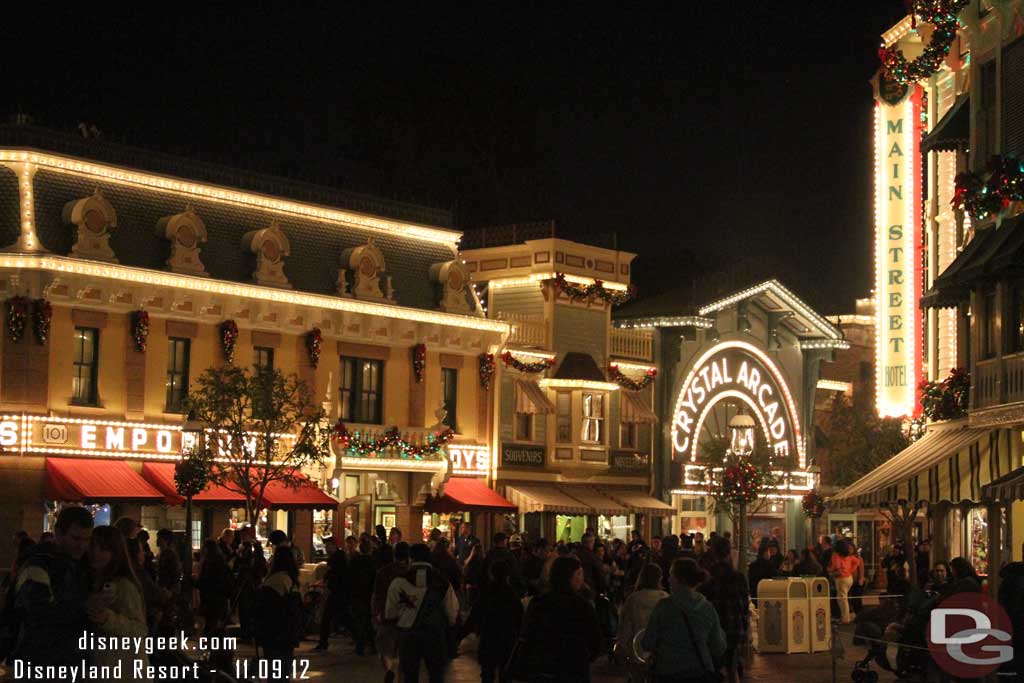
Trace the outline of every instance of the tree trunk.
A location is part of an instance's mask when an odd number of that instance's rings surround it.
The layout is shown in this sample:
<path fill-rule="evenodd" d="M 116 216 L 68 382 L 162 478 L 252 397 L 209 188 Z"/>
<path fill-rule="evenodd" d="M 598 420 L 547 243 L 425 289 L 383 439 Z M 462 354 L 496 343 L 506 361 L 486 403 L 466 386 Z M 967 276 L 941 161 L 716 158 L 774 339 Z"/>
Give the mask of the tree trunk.
<path fill-rule="evenodd" d="M 185 595 L 191 596 L 192 582 L 193 533 L 192 524 L 192 496 L 186 497 L 186 517 L 185 521 L 186 527 L 186 550 L 185 555 L 182 559 L 183 575 Z"/>

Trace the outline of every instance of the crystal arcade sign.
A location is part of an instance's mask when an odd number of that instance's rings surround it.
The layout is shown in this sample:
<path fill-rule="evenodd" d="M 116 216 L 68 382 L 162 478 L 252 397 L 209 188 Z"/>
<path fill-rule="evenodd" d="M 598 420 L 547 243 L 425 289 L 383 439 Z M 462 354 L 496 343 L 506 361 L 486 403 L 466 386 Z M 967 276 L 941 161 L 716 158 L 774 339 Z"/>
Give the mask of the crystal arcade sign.
<path fill-rule="evenodd" d="M 696 361 L 682 385 L 677 399 L 672 426 L 673 457 L 688 454 L 690 461 L 696 461 L 703 426 L 711 411 L 717 403 L 726 400 L 744 403 L 755 418 L 769 446 L 781 457 L 797 453 L 800 466 L 805 465 L 805 454 L 797 409 L 784 377 L 773 361 L 761 350 L 745 342 L 732 341 L 718 344 L 707 351 Z"/>

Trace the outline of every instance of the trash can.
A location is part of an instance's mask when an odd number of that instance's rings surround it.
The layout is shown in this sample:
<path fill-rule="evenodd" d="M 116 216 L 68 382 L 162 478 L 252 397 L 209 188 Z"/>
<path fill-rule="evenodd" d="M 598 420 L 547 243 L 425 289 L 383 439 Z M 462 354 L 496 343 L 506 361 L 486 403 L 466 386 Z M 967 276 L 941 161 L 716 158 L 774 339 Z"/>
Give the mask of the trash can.
<path fill-rule="evenodd" d="M 810 593 L 811 641 L 811 652 L 824 652 L 829 651 L 831 639 L 831 599 L 828 579 L 823 577 L 816 577 L 807 579 L 810 585 Z"/>
<path fill-rule="evenodd" d="M 809 584 L 807 579 L 794 578 L 762 580 L 758 585 L 758 650 L 763 653 L 775 652 L 786 653 L 810 653 Z"/>

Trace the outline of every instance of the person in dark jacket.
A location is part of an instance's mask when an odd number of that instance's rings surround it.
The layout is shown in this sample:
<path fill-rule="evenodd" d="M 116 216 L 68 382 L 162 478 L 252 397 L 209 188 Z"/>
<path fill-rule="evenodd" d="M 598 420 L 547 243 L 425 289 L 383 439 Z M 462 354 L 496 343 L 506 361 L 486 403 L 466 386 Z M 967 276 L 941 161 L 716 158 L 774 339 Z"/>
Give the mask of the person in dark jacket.
<path fill-rule="evenodd" d="M 372 614 L 371 605 L 376 574 L 376 570 L 371 554 L 371 544 L 369 540 L 361 540 L 358 546 L 358 552 L 349 561 L 349 572 L 351 592 L 352 628 L 356 654 L 362 657 L 365 653 L 365 646 L 368 642 L 372 647 L 374 638 L 371 619 Z"/>
<path fill-rule="evenodd" d="M 801 556 L 800 561 L 794 566 L 793 575 L 798 577 L 803 576 L 822 576 L 824 573 L 824 569 L 818 562 L 814 553 L 808 548 L 804 548 L 801 552 Z"/>
<path fill-rule="evenodd" d="M 758 584 L 761 580 L 774 578 L 777 574 L 776 567 L 771 558 L 771 548 L 767 545 L 762 545 L 761 550 L 757 559 L 749 565 L 748 572 L 748 577 L 751 597 L 756 604 Z"/>
<path fill-rule="evenodd" d="M 1003 567 L 1000 573 L 1000 582 L 998 594 L 998 601 L 1010 618 L 1012 630 L 1013 659 L 1002 666 L 999 674 L 1011 677 L 1010 679 L 1024 677 L 1024 562 L 1012 562 Z"/>
<path fill-rule="evenodd" d="M 608 587 L 602 560 L 597 555 L 595 548 L 596 540 L 593 534 L 583 534 L 580 545 L 576 550 L 576 554 L 583 568 L 585 584 L 590 588 L 593 597 L 606 593 Z"/>
<path fill-rule="evenodd" d="M 481 669 L 481 683 L 493 683 L 496 673 L 500 672 L 508 660 L 521 630 L 523 614 L 522 602 L 509 583 L 509 568 L 507 563 L 499 561 L 491 565 L 490 588 L 474 607 L 466 627 L 467 632 L 477 632 L 479 637 L 478 659 Z M 504 681 L 505 677 L 502 672 L 499 677 Z"/>
<path fill-rule="evenodd" d="M 594 606 L 579 594 L 584 585 L 583 569 L 578 559 L 570 556 L 560 556 L 551 564 L 549 591 L 531 600 L 525 619 L 522 657 L 531 682 L 554 681 L 561 683 L 589 683 L 591 662 L 603 652 L 602 634 Z"/>
<path fill-rule="evenodd" d="M 289 679 L 295 649 L 302 635 L 292 630 L 293 612 L 302 606 L 295 603 L 298 589 L 298 567 L 291 547 L 283 546 L 276 550 L 272 559 L 269 573 L 258 592 L 255 605 L 256 640 L 269 664 L 271 673 L 282 672 L 280 677 L 271 677 L 270 681 L 284 681 Z"/>
<path fill-rule="evenodd" d="M 744 651 L 749 641 L 749 611 L 750 593 L 746 579 L 733 568 L 731 542 L 721 537 L 715 537 L 705 555 L 711 555 L 714 559 L 708 578 L 698 589 L 714 607 L 725 635 L 726 647 L 721 662 L 725 669 L 728 683 L 732 683 L 743 678 Z"/>
<path fill-rule="evenodd" d="M 449 582 L 457 594 L 462 589 L 463 577 L 462 571 L 456 559 L 450 551 L 450 543 L 447 539 L 442 537 L 437 541 L 432 550 L 430 562 Z"/>
<path fill-rule="evenodd" d="M 914 561 L 917 578 L 917 585 L 922 587 L 926 585 L 930 578 L 931 563 L 930 552 L 930 542 L 926 540 L 920 542 L 915 546 Z"/>
<path fill-rule="evenodd" d="M 254 611 L 257 592 L 268 571 L 267 563 L 262 548 L 256 539 L 254 527 L 245 526 L 236 535 L 239 541 L 235 554 L 234 576 L 238 595 L 238 609 L 240 628 L 240 637 L 246 640 L 253 638 L 255 627 Z"/>
<path fill-rule="evenodd" d="M 518 560 L 508 547 L 508 537 L 505 533 L 499 532 L 492 537 L 492 548 L 487 552 L 480 570 L 480 592 L 485 592 L 490 582 L 485 578 L 491 575 L 490 567 L 497 561 L 504 561 L 509 567 L 510 585 L 521 595 L 525 594 L 525 586 L 523 581 L 521 567 Z"/>
<path fill-rule="evenodd" d="M 229 568 L 217 541 L 210 539 L 204 541 L 196 586 L 200 595 L 200 613 L 205 619 L 204 633 L 207 637 L 224 634 L 230 613 L 230 598 L 233 594 L 234 582 Z"/>
<path fill-rule="evenodd" d="M 375 642 L 380 659 L 385 670 L 385 683 L 393 683 L 398 670 L 398 645 L 399 633 L 395 622 L 385 618 L 385 610 L 388 591 L 392 582 L 396 579 L 407 574 L 411 559 L 411 546 L 405 542 L 399 542 L 393 548 L 393 561 L 380 568 L 376 574 L 371 605 L 375 635 Z"/>
<path fill-rule="evenodd" d="M 65 666 L 78 665 L 87 654 L 77 648 L 78 639 L 87 628 L 86 603 L 88 584 L 82 570 L 82 559 L 89 547 L 94 518 L 86 508 L 66 507 L 61 510 L 56 523 L 54 541 L 38 543 L 29 550 L 19 569 L 15 585 L 15 609 L 20 621 L 20 633 L 11 659 L 26 663 Z"/>
<path fill-rule="evenodd" d="M 542 588 L 544 567 L 548 556 L 548 544 L 546 540 L 542 538 L 534 542 L 530 548 L 530 552 L 522 564 L 523 578 L 526 584 L 528 595 L 534 596 L 540 593 Z"/>
<path fill-rule="evenodd" d="M 657 556 L 657 561 L 662 569 L 663 574 L 662 576 L 663 586 L 666 590 L 670 590 L 669 579 L 672 564 L 677 557 L 679 548 L 678 543 L 678 537 L 674 536 L 667 536 L 662 540 L 660 555 Z"/>
<path fill-rule="evenodd" d="M 147 628 L 151 635 L 155 633 L 156 626 L 161 617 L 159 589 L 155 582 L 146 570 L 146 554 L 140 538 L 125 540 L 127 553 L 140 588 L 145 608 Z"/>
<path fill-rule="evenodd" d="M 321 619 L 321 627 L 319 641 L 316 650 L 323 651 L 327 649 L 329 639 L 337 622 L 342 620 L 350 599 L 349 594 L 349 582 L 348 561 L 345 553 L 339 550 L 333 537 L 323 539 L 327 555 L 327 573 L 325 577 L 325 582 L 328 593 L 327 601 Z"/>

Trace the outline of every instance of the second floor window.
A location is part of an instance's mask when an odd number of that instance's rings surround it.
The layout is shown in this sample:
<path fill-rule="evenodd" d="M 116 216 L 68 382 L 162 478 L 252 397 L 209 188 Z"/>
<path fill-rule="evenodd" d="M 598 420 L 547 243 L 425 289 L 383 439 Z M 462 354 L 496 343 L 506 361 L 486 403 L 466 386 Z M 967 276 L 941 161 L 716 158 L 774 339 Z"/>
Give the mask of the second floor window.
<path fill-rule="evenodd" d="M 88 405 L 93 406 L 98 404 L 97 380 L 98 374 L 98 343 L 99 331 L 94 328 L 87 328 L 75 327 L 72 403 L 79 405 Z"/>
<path fill-rule="evenodd" d="M 254 347 L 254 365 L 258 370 L 265 371 L 272 371 L 274 368 L 274 349 L 270 347 Z"/>
<path fill-rule="evenodd" d="M 166 402 L 166 411 L 172 413 L 182 411 L 182 404 L 188 392 L 190 344 L 190 339 L 170 337 L 168 343 L 167 387 Z"/>
<path fill-rule="evenodd" d="M 457 433 L 457 398 L 458 370 L 450 368 L 442 368 L 442 373 L 441 382 L 443 406 L 447 412 L 443 423 Z"/>
<path fill-rule="evenodd" d="M 556 441 L 559 443 L 572 443 L 571 393 L 567 392 L 558 392 L 556 395 Z"/>
<path fill-rule="evenodd" d="M 983 294 L 983 336 L 982 351 L 985 358 L 995 358 L 997 351 L 997 338 L 998 332 L 997 319 L 996 296 L 995 290 L 989 290 Z"/>
<path fill-rule="evenodd" d="M 381 360 L 364 359 L 342 356 L 340 378 L 340 416 L 343 421 L 366 424 L 382 424 L 382 398 L 383 364 Z"/>
<path fill-rule="evenodd" d="M 603 405 L 605 400 L 602 394 L 588 393 L 582 393 L 582 424 L 581 441 L 591 443 L 603 443 L 604 433 L 603 427 L 604 417 Z"/>

